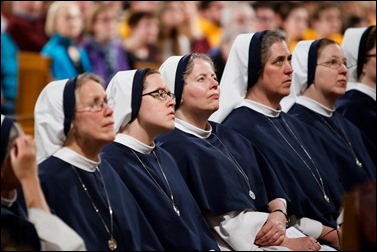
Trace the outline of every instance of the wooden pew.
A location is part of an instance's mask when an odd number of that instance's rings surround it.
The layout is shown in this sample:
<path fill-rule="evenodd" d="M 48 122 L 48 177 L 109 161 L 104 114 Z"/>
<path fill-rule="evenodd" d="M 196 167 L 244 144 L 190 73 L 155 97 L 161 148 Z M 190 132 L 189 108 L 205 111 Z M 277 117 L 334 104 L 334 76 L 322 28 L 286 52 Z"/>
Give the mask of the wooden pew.
<path fill-rule="evenodd" d="M 51 69 L 51 59 L 43 56 L 37 52 L 31 52 L 21 51 L 18 53 L 19 69 L 19 75 L 18 92 L 15 105 L 16 111 L 15 120 L 20 123 L 25 133 L 32 135 L 34 135 L 34 108 L 37 98 L 44 87 L 52 80 Z"/>

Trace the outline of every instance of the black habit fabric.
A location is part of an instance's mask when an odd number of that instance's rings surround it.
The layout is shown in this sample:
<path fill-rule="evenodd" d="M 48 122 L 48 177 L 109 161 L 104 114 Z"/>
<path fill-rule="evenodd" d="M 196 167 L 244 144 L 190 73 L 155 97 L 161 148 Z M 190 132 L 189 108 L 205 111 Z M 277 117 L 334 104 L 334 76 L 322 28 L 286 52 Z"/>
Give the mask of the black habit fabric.
<path fill-rule="evenodd" d="M 337 112 L 333 113 L 332 117 L 325 117 L 310 109 L 300 104 L 295 103 L 287 113 L 304 122 L 312 130 L 317 132 L 318 136 L 322 135 L 323 140 L 324 138 L 323 144 L 330 154 L 330 156 L 338 166 L 338 172 L 341 178 L 341 182 L 347 191 L 351 191 L 356 185 L 365 183 L 367 180 L 375 181 L 376 175 L 376 168 L 372 158 L 370 156 L 366 146 L 362 134 L 357 127 L 350 122 Z M 356 156 L 363 166 L 359 167 L 356 163 Z"/>
<path fill-rule="evenodd" d="M 369 96 L 357 90 L 348 90 L 342 97 L 337 100 L 336 105 L 336 111 L 340 113 L 350 121 L 361 129 L 361 130 L 372 142 L 376 147 L 376 130 L 377 126 L 376 115 L 376 101 Z"/>
<path fill-rule="evenodd" d="M 212 135 L 205 140 L 183 131 L 176 128 L 171 132 L 162 135 L 157 138 L 157 143 L 167 150 L 173 155 L 177 162 L 180 170 L 189 187 L 203 212 L 208 212 L 213 215 L 223 215 L 229 212 L 242 210 L 267 211 L 267 205 L 269 200 L 279 197 L 287 199 L 286 195 L 276 181 L 276 177 L 261 153 L 254 153 L 253 148 L 250 142 L 239 134 L 228 129 L 217 123 L 211 122 L 212 126 Z M 253 200 L 249 195 L 249 188 L 241 172 L 237 168 L 237 164 L 242 169 L 248 178 L 251 189 L 257 197 Z M 266 180 L 262 179 L 262 173 L 269 174 Z"/>
<path fill-rule="evenodd" d="M 1 208 L 1 251 L 9 250 L 22 251 L 20 250 L 29 251 L 38 251 L 41 249 L 40 240 L 36 230 L 33 224 L 27 220 L 27 214 L 25 209 L 22 205 L 16 202 L 10 207 L 2 205 Z"/>
<path fill-rule="evenodd" d="M 113 233 L 118 245 L 117 250 L 122 251 L 151 250 L 161 250 L 163 249 L 156 235 L 134 199 L 132 195 L 124 185 L 115 171 L 108 163 L 103 161 L 99 166 L 100 171 L 90 172 L 74 167 L 70 164 L 56 157 L 52 156 L 40 164 L 40 178 L 42 187 L 48 203 L 51 208 L 55 213 L 59 217 L 79 234 L 84 240 L 87 250 L 105 251 L 109 250 L 108 244 L 109 236 L 101 220 L 93 208 L 92 201 L 99 210 L 101 216 L 110 230 L 110 217 L 107 199 L 100 174 L 102 175 L 113 212 Z M 86 187 L 91 199 L 91 201 L 82 187 L 77 175 L 73 169 L 75 169 L 81 178 Z"/>
<path fill-rule="evenodd" d="M 102 159 L 108 161 L 114 168 L 120 176 L 124 183 L 135 197 L 155 231 L 160 240 L 163 245 L 165 250 L 197 250 L 201 251 L 210 250 L 219 250 L 213 235 L 200 210 L 185 183 L 174 160 L 169 153 L 157 146 L 153 151 L 158 159 L 158 163 L 153 153 L 143 154 L 131 149 L 123 144 L 114 142 L 107 145 L 103 150 L 101 154 Z M 173 195 L 175 205 L 180 210 L 180 217 L 174 211 L 170 197 L 170 188 Z M 139 157 L 145 168 L 143 166 L 137 158 L 135 154 Z M 166 175 L 167 184 L 164 177 Z M 163 172 L 163 174 L 160 169 L 160 165 Z M 151 174 L 149 175 L 145 169 Z M 164 194 L 160 189 L 164 190 Z"/>
<path fill-rule="evenodd" d="M 317 220 L 328 226 L 337 227 L 336 220 L 339 214 L 343 196 L 344 190 L 341 185 L 339 177 L 336 173 L 332 163 L 329 159 L 326 152 L 322 147 L 315 134 L 307 129 L 303 123 L 292 117 L 282 112 L 278 117 L 270 118 L 263 114 L 249 108 L 243 106 L 233 110 L 227 117 L 222 124 L 235 130 L 243 135 L 257 146 L 266 157 L 277 175 L 281 184 L 291 201 L 288 203 L 288 215 L 296 215 L 297 218 L 306 217 Z M 284 123 L 287 122 L 295 134 L 294 136 Z M 330 203 L 325 200 L 323 189 L 330 200 Z M 301 146 L 308 152 L 311 158 L 308 158 Z M 279 130 L 288 141 L 289 145 L 284 139 L 278 131 Z M 324 188 L 322 188 L 320 180 L 322 179 Z M 297 142 L 296 137 L 301 140 Z"/>

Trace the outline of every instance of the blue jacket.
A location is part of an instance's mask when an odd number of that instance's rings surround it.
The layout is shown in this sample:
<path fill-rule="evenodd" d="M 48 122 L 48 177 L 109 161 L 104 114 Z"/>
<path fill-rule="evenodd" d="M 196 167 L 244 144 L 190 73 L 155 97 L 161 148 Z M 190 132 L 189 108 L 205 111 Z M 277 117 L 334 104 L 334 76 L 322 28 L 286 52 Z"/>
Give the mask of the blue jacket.
<path fill-rule="evenodd" d="M 16 44 L 9 34 L 3 32 L 1 35 L 1 91 L 3 102 L 1 108 L 1 113 L 6 115 L 10 115 L 14 114 L 15 110 L 15 100 L 17 96 L 18 86 L 18 63 L 17 54 L 19 50 Z"/>
<path fill-rule="evenodd" d="M 74 44 L 74 40 L 69 38 L 64 37 L 58 34 L 54 34 L 42 49 L 41 54 L 48 57 L 52 58 L 52 77 L 57 80 L 75 77 L 77 75 L 84 72 L 92 72 L 92 70 L 88 56 L 84 49 L 78 46 L 80 57 L 80 66 L 75 66 L 73 62 L 70 58 L 68 54 L 68 47 Z"/>

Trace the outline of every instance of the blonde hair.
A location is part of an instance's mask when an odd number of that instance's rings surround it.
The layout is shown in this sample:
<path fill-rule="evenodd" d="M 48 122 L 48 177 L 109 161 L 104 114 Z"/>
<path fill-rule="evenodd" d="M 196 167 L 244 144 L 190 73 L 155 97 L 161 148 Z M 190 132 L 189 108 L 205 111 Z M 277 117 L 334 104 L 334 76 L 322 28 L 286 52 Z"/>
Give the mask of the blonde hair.
<path fill-rule="evenodd" d="M 45 31 L 46 35 L 50 37 L 54 34 L 56 33 L 56 20 L 59 12 L 61 12 L 63 8 L 64 9 L 68 8 L 70 6 L 75 6 L 78 8 L 77 4 L 74 2 L 54 1 L 49 7 L 47 13 L 45 27 Z"/>

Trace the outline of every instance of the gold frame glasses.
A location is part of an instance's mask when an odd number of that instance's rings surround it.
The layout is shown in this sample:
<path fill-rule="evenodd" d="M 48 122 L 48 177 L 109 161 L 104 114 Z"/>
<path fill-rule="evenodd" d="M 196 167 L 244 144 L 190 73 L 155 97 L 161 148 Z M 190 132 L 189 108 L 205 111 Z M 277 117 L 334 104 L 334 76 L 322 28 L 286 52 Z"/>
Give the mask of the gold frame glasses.
<path fill-rule="evenodd" d="M 319 65 L 324 66 L 333 69 L 339 69 L 343 64 L 347 69 L 351 69 L 353 66 L 353 64 L 349 61 L 345 59 L 346 60 L 342 60 L 336 58 L 323 62 L 316 64 Z"/>

